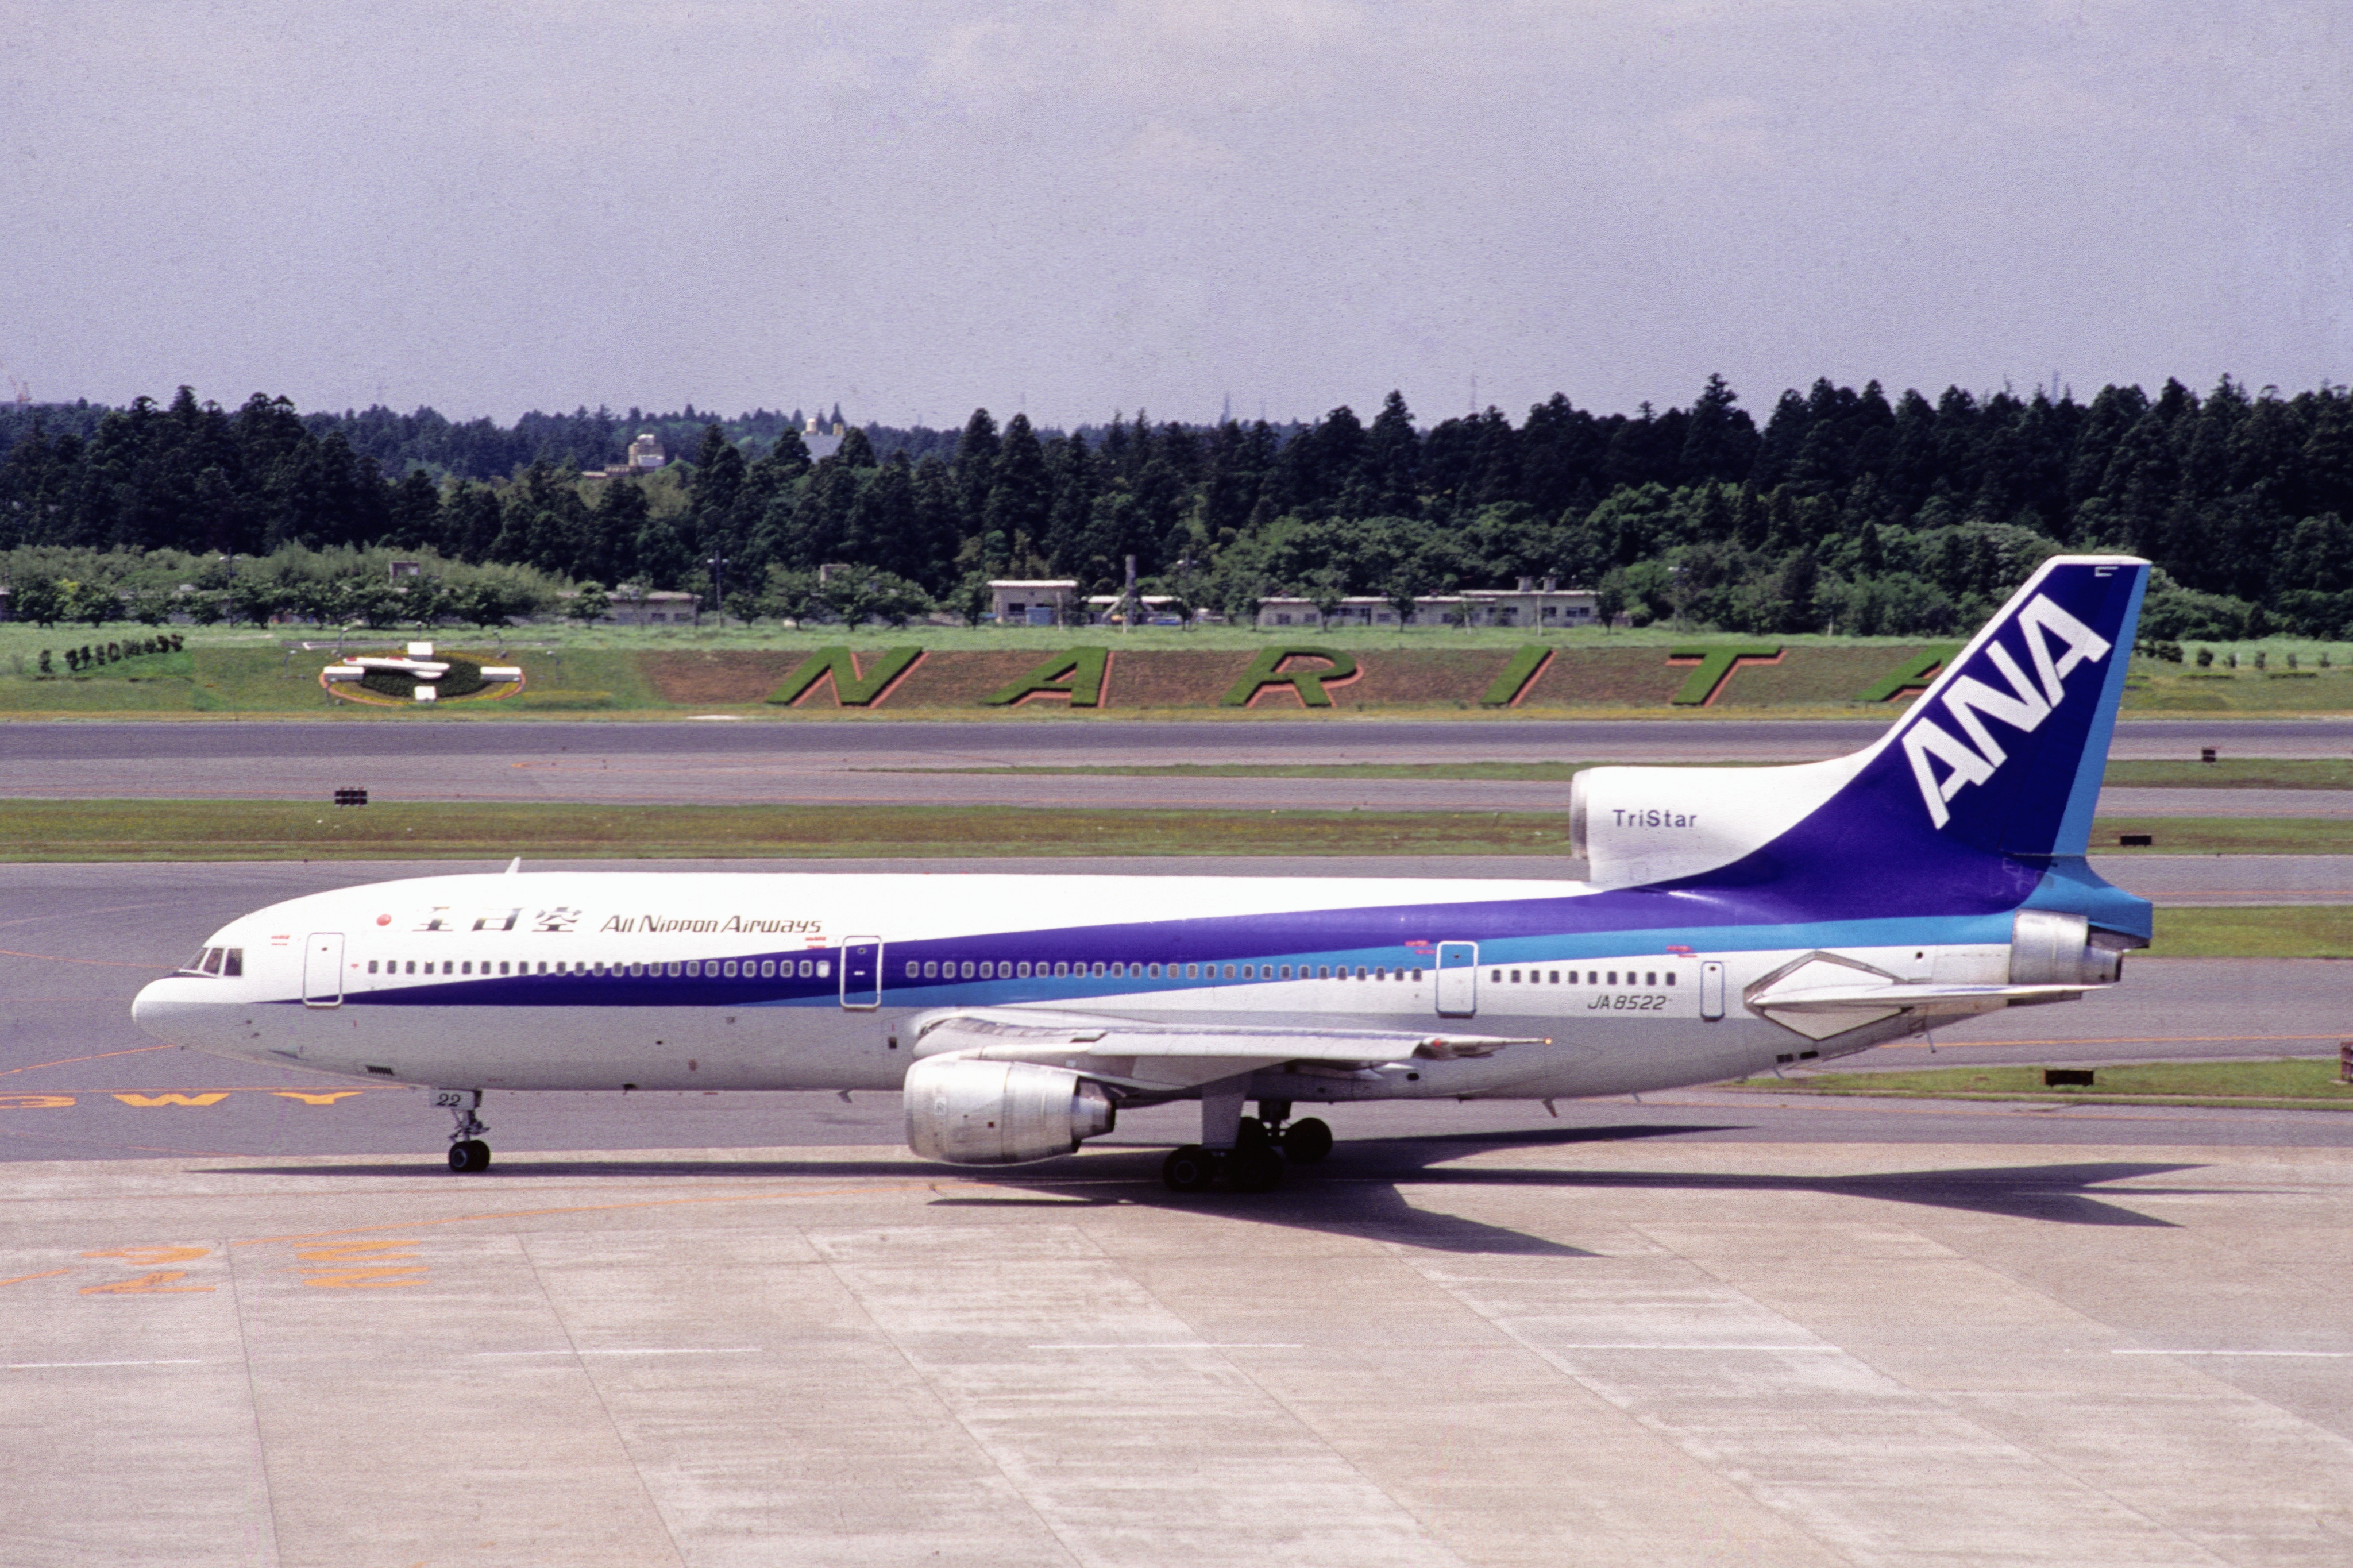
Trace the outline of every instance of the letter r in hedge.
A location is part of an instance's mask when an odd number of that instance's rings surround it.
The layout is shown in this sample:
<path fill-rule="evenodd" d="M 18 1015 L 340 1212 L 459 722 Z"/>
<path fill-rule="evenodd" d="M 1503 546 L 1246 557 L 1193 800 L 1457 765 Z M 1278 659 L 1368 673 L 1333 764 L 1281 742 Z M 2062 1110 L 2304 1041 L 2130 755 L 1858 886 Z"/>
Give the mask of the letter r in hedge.
<path fill-rule="evenodd" d="M 1328 708 L 1333 705 L 1325 686 L 1351 681 L 1360 674 L 1356 661 L 1348 654 L 1328 649 L 1307 647 L 1273 647 L 1262 651 L 1220 700 L 1220 706 L 1231 708 L 1248 707 L 1260 691 L 1269 687 L 1289 685 L 1307 708 Z M 1328 660 L 1327 668 L 1283 670 L 1283 663 L 1293 658 Z"/>

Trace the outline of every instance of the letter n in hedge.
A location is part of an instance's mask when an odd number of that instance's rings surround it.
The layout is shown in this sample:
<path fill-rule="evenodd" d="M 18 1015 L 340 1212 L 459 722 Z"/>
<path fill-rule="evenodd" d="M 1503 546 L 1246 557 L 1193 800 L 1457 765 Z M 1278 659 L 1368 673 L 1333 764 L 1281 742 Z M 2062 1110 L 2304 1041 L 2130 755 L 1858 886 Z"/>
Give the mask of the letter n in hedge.
<path fill-rule="evenodd" d="M 1012 706 L 1031 696 L 1067 696 L 1070 708 L 1098 708 L 1102 703 L 1111 652 L 1102 646 L 1071 648 L 1052 656 L 1013 682 L 982 699 L 984 706 Z"/>
<path fill-rule="evenodd" d="M 922 659 L 923 650 L 914 646 L 891 648 L 873 661 L 864 677 L 860 676 L 854 658 L 847 647 L 833 647 L 816 649 L 765 700 L 772 704 L 793 705 L 830 675 L 837 706 L 865 707 L 875 705 Z"/>
<path fill-rule="evenodd" d="M 1247 708 L 1265 688 L 1290 686 L 1306 708 L 1330 708 L 1333 704 L 1325 687 L 1354 681 L 1360 673 L 1356 661 L 1346 653 L 1311 647 L 1275 648 L 1264 649 L 1220 700 L 1221 707 Z M 1315 658 L 1328 661 L 1326 667 L 1287 670 L 1282 666 L 1292 658 Z"/>

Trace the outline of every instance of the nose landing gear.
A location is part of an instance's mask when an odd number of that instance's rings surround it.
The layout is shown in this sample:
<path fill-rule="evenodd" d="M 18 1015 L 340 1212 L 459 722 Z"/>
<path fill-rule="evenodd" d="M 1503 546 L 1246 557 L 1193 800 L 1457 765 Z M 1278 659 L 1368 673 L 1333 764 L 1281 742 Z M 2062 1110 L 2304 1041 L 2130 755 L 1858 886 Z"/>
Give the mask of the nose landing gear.
<path fill-rule="evenodd" d="M 475 1113 L 481 1101 L 481 1090 L 440 1089 L 435 1092 L 434 1105 L 451 1110 L 455 1122 L 448 1156 L 448 1167 L 457 1173 L 474 1173 L 489 1168 L 492 1151 L 479 1136 L 490 1129 Z"/>

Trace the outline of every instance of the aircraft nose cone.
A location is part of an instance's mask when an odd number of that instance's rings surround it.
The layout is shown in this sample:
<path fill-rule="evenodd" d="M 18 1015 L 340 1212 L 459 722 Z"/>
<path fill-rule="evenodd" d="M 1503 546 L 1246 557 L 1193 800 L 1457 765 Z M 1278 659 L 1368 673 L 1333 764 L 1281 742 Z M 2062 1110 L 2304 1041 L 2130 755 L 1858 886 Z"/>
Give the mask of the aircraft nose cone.
<path fill-rule="evenodd" d="M 171 1005 L 173 989 L 186 983 L 171 978 L 152 981 L 139 992 L 132 1004 L 132 1014 L 134 1024 L 144 1032 L 162 1040 L 171 1038 L 166 1031 L 168 1020 L 174 1011 Z"/>

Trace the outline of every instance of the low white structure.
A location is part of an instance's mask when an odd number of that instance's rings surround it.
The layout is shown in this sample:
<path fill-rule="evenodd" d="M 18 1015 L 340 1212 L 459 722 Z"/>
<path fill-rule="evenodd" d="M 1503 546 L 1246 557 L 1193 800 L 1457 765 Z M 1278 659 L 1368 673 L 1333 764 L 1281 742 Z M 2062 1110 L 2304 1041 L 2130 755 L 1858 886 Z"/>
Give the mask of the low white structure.
<path fill-rule="evenodd" d="M 1597 601 L 1593 590 L 1557 587 L 1554 579 L 1523 579 L 1512 589 L 1472 589 L 1459 595 L 1418 595 L 1409 619 L 1401 624 L 1426 627 L 1457 625 L 1542 631 L 1599 625 Z M 1296 595 L 1276 595 L 1261 601 L 1256 624 L 1261 628 L 1310 627 L 1395 627 L 1401 625 L 1396 605 L 1377 595 L 1350 595 L 1340 602 L 1326 620 L 1311 600 Z"/>
<path fill-rule="evenodd" d="M 605 626 L 688 625 L 695 622 L 699 597 L 692 593 L 679 591 L 644 591 L 625 583 L 609 593 L 607 612 L 594 624 Z M 576 596 L 567 593 L 561 596 L 567 599 Z"/>
<path fill-rule="evenodd" d="M 1056 626 L 1067 620 L 1079 599 L 1079 584 L 1074 580 L 991 580 L 988 585 L 992 593 L 992 617 L 1001 625 Z"/>

